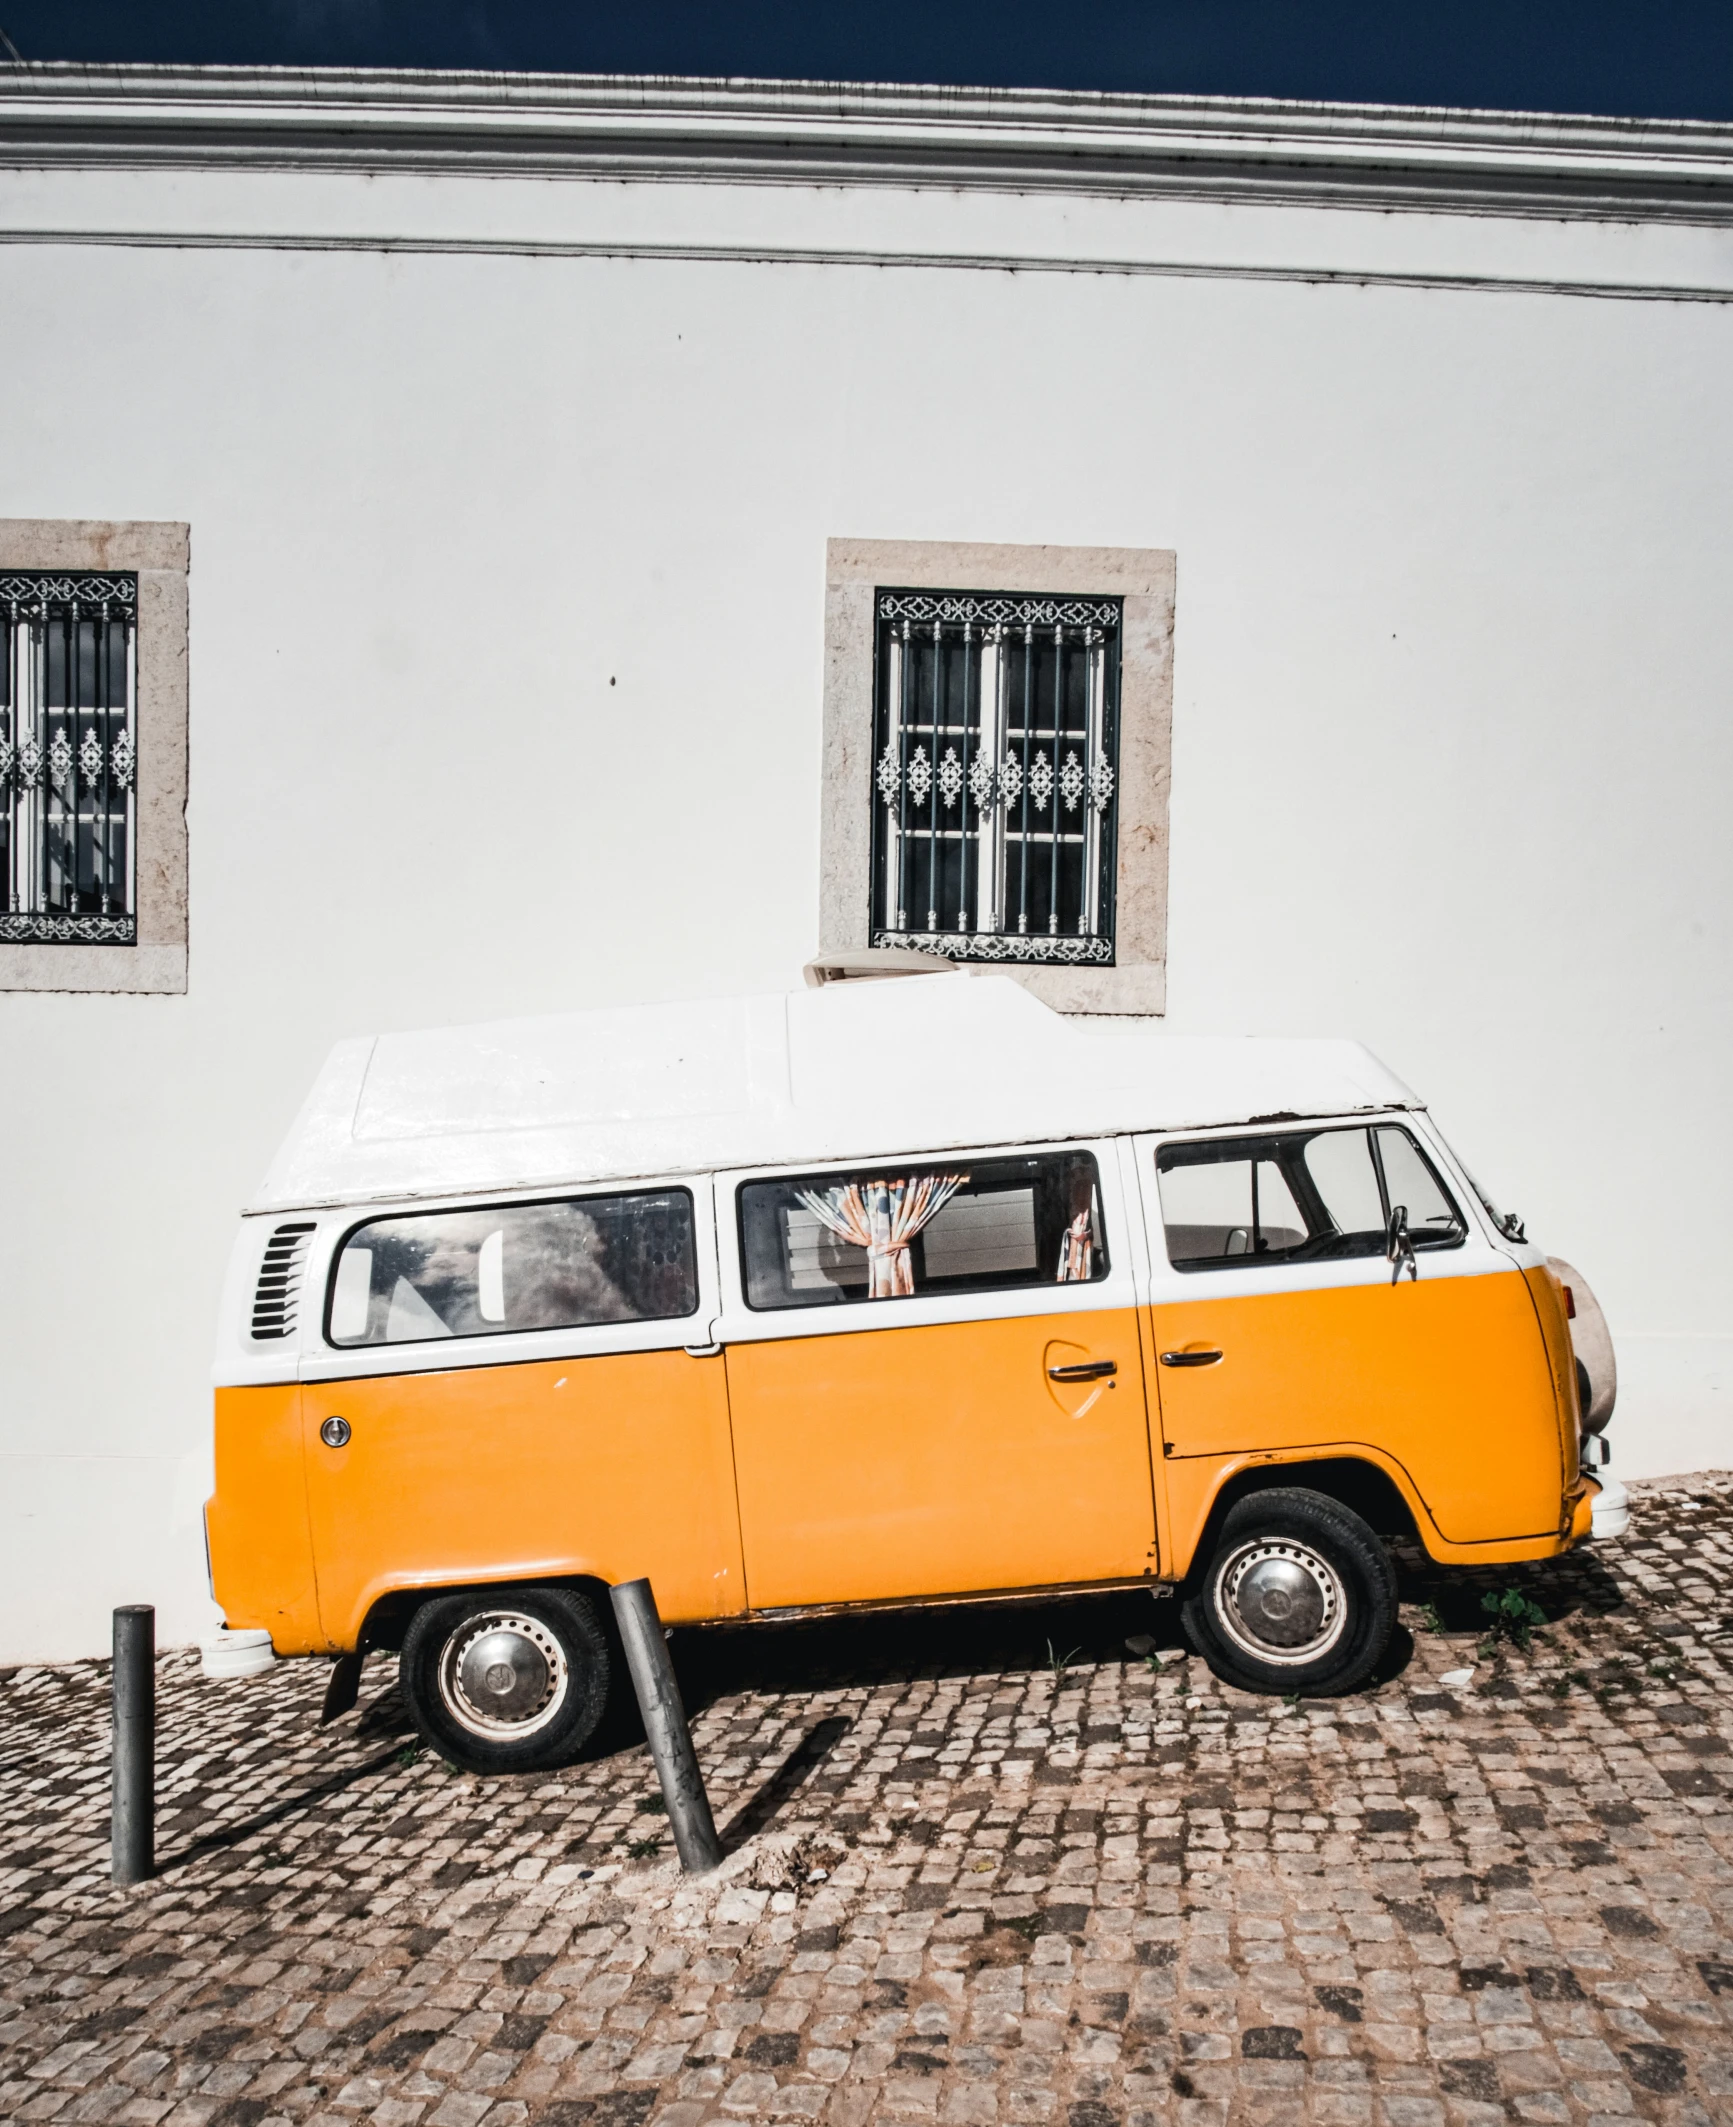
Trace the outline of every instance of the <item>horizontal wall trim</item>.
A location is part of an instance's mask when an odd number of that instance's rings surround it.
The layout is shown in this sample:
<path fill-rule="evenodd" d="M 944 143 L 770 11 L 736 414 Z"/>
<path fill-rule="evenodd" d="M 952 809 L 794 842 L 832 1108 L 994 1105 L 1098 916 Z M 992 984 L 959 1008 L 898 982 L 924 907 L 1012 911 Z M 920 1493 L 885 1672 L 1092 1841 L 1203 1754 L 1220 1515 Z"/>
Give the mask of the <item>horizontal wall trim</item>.
<path fill-rule="evenodd" d="M 1098 259 L 1045 255 L 879 251 L 856 249 L 627 241 L 394 236 L 0 228 L 0 245 L 355 253 L 822 267 L 1144 277 L 1550 296 L 1604 300 L 1705 304 L 1733 304 L 1733 287 L 1476 274 L 1149 259 Z"/>
<path fill-rule="evenodd" d="M 846 184 L 897 183 L 1587 218 L 1733 223 L 1733 126 L 1703 122 L 1614 119 L 1241 99 L 874 85 L 393 71 L 81 66 L 56 62 L 0 74 L 0 165 L 318 169 Z"/>

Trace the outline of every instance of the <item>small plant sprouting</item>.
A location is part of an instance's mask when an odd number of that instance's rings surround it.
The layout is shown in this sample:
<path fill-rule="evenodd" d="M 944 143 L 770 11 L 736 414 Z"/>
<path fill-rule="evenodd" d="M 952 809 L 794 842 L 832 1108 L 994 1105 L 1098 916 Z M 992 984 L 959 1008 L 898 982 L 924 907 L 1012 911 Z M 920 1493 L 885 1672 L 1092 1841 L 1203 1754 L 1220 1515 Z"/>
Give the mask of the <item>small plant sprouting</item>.
<path fill-rule="evenodd" d="M 1082 1650 L 1076 1646 L 1064 1655 L 1060 1655 L 1055 1651 L 1054 1642 L 1050 1638 L 1047 1642 L 1048 1662 L 1055 1680 L 1056 1688 L 1063 1688 L 1067 1672 L 1070 1665 Z"/>
<path fill-rule="evenodd" d="M 1144 1658 L 1153 1677 L 1164 1673 L 1166 1666 L 1158 1653 L 1151 1653 Z"/>
<path fill-rule="evenodd" d="M 415 1764 L 423 1754 L 425 1746 L 418 1740 L 405 1745 L 396 1753 L 395 1762 L 399 1767 L 407 1768 Z"/>
<path fill-rule="evenodd" d="M 642 1797 L 637 1806 L 640 1813 L 666 1815 L 667 1805 L 663 1796 L 658 1793 Z"/>
<path fill-rule="evenodd" d="M 1491 1619 L 1490 1641 L 1508 1640 L 1526 1652 L 1530 1647 L 1535 1630 L 1548 1622 L 1545 1611 L 1518 1587 L 1510 1586 L 1500 1592 L 1482 1595 L 1481 1610 Z"/>
<path fill-rule="evenodd" d="M 1421 1629 L 1430 1633 L 1443 1633 L 1445 1627 L 1436 1603 L 1429 1601 L 1419 1607 L 1418 1622 Z"/>
<path fill-rule="evenodd" d="M 1641 1692 L 1644 1681 L 1641 1671 L 1634 1668 L 1627 1657 L 1617 1654 L 1606 1657 L 1599 1681 L 1594 1690 L 1594 1696 L 1604 1709 L 1610 1709 L 1620 1694 L 1636 1694 Z"/>
<path fill-rule="evenodd" d="M 629 1858 L 636 1860 L 649 1858 L 659 1852 L 663 1842 L 660 1837 L 648 1837 L 628 1841 L 626 1850 Z"/>

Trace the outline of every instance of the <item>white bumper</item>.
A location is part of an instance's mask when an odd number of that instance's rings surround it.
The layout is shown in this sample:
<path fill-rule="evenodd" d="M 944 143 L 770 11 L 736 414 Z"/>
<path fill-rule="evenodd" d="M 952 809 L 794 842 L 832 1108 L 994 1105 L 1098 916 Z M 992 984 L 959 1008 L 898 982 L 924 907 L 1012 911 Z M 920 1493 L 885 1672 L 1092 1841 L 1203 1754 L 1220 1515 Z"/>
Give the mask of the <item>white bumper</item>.
<path fill-rule="evenodd" d="M 230 1681 L 265 1673 L 275 1666 L 275 1658 L 269 1631 L 256 1628 L 233 1630 L 223 1627 L 201 1643 L 201 1665 L 203 1677 L 213 1681 Z"/>
<path fill-rule="evenodd" d="M 1625 1535 L 1629 1524 L 1629 1502 L 1627 1490 L 1617 1479 L 1604 1471 L 1596 1473 L 1596 1481 L 1601 1489 L 1594 1503 L 1590 1541 L 1603 1540 Z"/>

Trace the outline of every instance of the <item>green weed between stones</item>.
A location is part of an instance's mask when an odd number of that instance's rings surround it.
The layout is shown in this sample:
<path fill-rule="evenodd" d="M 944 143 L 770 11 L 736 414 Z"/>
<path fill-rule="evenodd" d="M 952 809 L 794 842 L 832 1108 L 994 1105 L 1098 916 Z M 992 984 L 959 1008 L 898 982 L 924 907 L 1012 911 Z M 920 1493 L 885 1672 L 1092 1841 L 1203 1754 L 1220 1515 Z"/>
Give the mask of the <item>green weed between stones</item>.
<path fill-rule="evenodd" d="M 1499 1641 L 1508 1641 L 1526 1652 L 1530 1649 L 1535 1631 L 1548 1623 L 1546 1612 L 1518 1587 L 1510 1586 L 1500 1592 L 1483 1594 L 1480 1608 L 1490 1621 L 1488 1646 L 1496 1646 Z"/>

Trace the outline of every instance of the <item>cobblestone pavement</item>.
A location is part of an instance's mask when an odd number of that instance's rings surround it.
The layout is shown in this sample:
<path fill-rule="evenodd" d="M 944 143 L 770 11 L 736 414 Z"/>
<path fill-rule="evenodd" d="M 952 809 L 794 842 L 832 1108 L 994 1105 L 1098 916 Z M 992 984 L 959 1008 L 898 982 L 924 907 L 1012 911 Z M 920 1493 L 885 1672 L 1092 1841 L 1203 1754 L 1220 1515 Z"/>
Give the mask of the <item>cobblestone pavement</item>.
<path fill-rule="evenodd" d="M 1640 1492 L 1630 1538 L 1554 1565 L 1465 1580 L 1408 1572 L 1405 1634 L 1383 1681 L 1354 1698 L 1289 1706 L 1226 1691 L 1176 1649 L 1175 1606 L 1141 1596 L 680 1636 L 675 1643 L 730 1860 L 717 1879 L 678 1877 L 641 1742 L 547 1779 L 476 1780 L 414 1750 L 385 1658 L 370 1663 L 359 1713 L 319 1730 L 320 1664 L 289 1664 L 250 1684 L 204 1685 L 187 1653 L 162 1661 L 159 1880 L 128 1893 L 106 1883 L 106 1670 L 94 1662 L 0 1679 L 0 2119 L 250 2127 L 368 2119 L 389 2127 L 696 2127 L 702 2120 L 1024 2122 L 1084 2127 L 1284 2121 L 1424 2127 L 1733 2118 L 1732 1479 L 1702 1477 Z M 1482 1645 L 1481 1594 L 1518 1585 L 1553 1619 L 1527 1653 Z"/>

